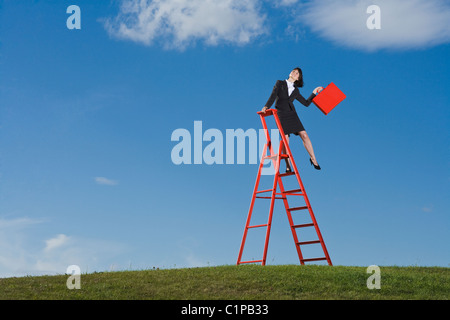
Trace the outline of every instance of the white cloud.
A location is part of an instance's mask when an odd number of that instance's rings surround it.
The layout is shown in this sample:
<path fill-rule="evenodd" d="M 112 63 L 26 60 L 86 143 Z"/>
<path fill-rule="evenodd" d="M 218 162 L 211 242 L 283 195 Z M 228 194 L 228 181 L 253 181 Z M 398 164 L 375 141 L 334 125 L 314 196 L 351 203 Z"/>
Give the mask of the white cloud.
<path fill-rule="evenodd" d="M 450 3 L 446 0 L 305 0 L 278 0 L 271 2 L 260 0 L 121 0 L 120 11 L 116 17 L 104 20 L 104 26 L 112 37 L 134 41 L 147 45 L 161 44 L 165 49 L 184 49 L 199 42 L 212 46 L 224 43 L 242 45 L 247 44 L 259 36 L 269 33 L 267 16 L 277 17 L 277 10 L 289 11 L 291 15 L 282 14 L 283 23 L 287 23 L 286 32 L 292 37 L 292 33 L 303 32 L 304 25 L 321 37 L 343 46 L 369 51 L 384 49 L 404 49 L 425 48 L 450 42 Z M 366 23 L 371 14 L 366 12 L 370 5 L 378 5 L 381 10 L 381 29 L 368 30 Z M 291 19 L 295 19 L 296 23 L 291 23 Z M 294 26 L 302 26 L 302 30 Z M 272 5 L 262 5 L 268 2 Z"/>
<path fill-rule="evenodd" d="M 330 0 L 312 0 L 302 6 L 302 12 L 299 17 L 299 21 L 309 26 L 313 32 L 317 33 L 322 37 L 341 45 L 371 51 L 381 49 L 406 49 L 428 47 L 450 42 L 450 3 L 445 0 L 345 0 L 338 1 Z M 365 11 L 371 5 L 377 5 L 381 10 L 381 29 L 368 30 L 366 23 L 371 14 Z"/>
<path fill-rule="evenodd" d="M 95 177 L 94 179 L 97 184 L 102 185 L 115 186 L 119 184 L 119 182 L 115 180 L 113 180 L 103 177 Z"/>
<path fill-rule="evenodd" d="M 18 218 L 9 220 L 4 218 L 0 218 L 0 232 L 3 230 L 11 229 L 18 230 L 25 228 L 29 226 L 37 224 L 42 222 L 43 221 L 27 218 Z"/>
<path fill-rule="evenodd" d="M 278 1 L 279 5 L 284 6 L 289 6 L 294 4 L 298 2 L 298 0 L 280 0 Z"/>
<path fill-rule="evenodd" d="M 27 240 L 26 230 L 42 222 L 40 221 L 28 218 L 20 218 L 10 219 L 0 218 L 0 277 L 13 276 L 17 274 L 24 274 L 22 267 L 28 265 L 30 261 L 30 253 L 33 249 L 28 247 Z"/>
<path fill-rule="evenodd" d="M 207 263 L 198 257 L 193 254 L 194 253 L 189 253 L 186 257 L 185 255 L 185 260 L 187 267 L 201 267 L 208 266 L 208 263 Z"/>
<path fill-rule="evenodd" d="M 55 237 L 47 240 L 45 241 L 46 245 L 44 249 L 44 251 L 48 252 L 54 249 L 62 246 L 68 242 L 69 238 L 69 237 L 63 234 L 60 234 Z"/>
<path fill-rule="evenodd" d="M 183 49 L 199 40 L 208 45 L 217 45 L 221 43 L 228 43 L 241 45 L 246 44 L 261 34 L 265 33 L 264 22 L 266 16 L 260 12 L 260 0 L 162 0 L 158 1 L 140 0 L 123 0 L 118 16 L 112 19 L 107 19 L 104 24 L 106 29 L 113 37 L 130 40 L 150 46 L 160 40 L 165 48 L 175 49 Z"/>
<path fill-rule="evenodd" d="M 97 239 L 87 238 L 76 236 L 70 236 L 63 234 L 56 235 L 45 240 L 35 235 L 36 228 L 39 224 L 39 229 L 43 230 L 43 220 L 37 220 L 26 218 L 22 218 L 8 219 L 0 218 L 0 278 L 5 277 L 52 274 L 64 274 L 68 266 L 74 264 L 80 266 L 82 272 L 103 271 L 126 249 L 124 245 L 119 243 Z"/>
<path fill-rule="evenodd" d="M 63 274 L 69 265 L 78 265 L 82 272 L 105 271 L 111 263 L 110 259 L 115 257 L 124 250 L 124 245 L 99 239 L 81 238 L 83 237 L 60 235 L 56 237 L 45 241 L 46 245 L 44 249 L 35 253 L 28 267 L 30 271 L 39 274 Z M 49 240 L 50 240 L 51 247 L 49 247 Z"/>

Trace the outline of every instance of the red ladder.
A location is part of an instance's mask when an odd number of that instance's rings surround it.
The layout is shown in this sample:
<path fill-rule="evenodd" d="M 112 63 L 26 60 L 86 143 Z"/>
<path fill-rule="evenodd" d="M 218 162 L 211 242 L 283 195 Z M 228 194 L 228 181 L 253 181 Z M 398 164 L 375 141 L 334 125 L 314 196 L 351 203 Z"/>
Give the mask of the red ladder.
<path fill-rule="evenodd" d="M 284 204 L 301 266 L 306 262 L 326 260 L 331 267 L 331 261 L 305 190 L 283 130 L 276 109 L 269 109 L 264 112 L 257 112 L 260 116 L 266 137 L 266 141 L 259 166 L 258 172 L 248 215 L 237 261 L 237 265 L 247 263 L 257 263 L 266 264 L 267 252 L 271 227 L 275 199 L 282 199 Z M 263 258 L 260 260 L 242 261 L 242 256 L 247 236 L 249 229 L 258 228 L 267 227 L 266 231 Z M 267 224 L 250 225 L 254 204 L 256 198 L 267 199 L 271 199 L 269 215 Z M 275 169 L 275 174 L 272 189 L 262 190 L 258 190 L 262 168 L 266 159 L 271 159 Z M 274 154 L 270 137 L 265 119 L 265 117 L 273 115 L 281 137 L 278 153 Z M 325 257 L 311 258 L 305 259 L 302 253 L 301 246 L 320 243 Z M 303 228 L 314 227 L 318 238 L 317 240 L 307 241 L 299 241 L 297 233 L 297 229 Z M 294 224 L 291 212 L 299 210 L 308 210 L 312 222 L 304 224 Z M 285 190 L 281 178 L 295 174 L 300 188 L 291 190 Z M 289 207 L 287 196 L 303 196 L 306 205 L 298 207 Z M 290 158 L 292 172 L 280 174 L 279 170 L 281 159 Z M 271 192 L 271 196 L 263 196 L 260 194 Z M 285 146 L 286 154 L 282 154 L 283 146 Z M 281 193 L 276 193 L 278 184 Z M 270 155 L 265 155 L 268 150 Z"/>

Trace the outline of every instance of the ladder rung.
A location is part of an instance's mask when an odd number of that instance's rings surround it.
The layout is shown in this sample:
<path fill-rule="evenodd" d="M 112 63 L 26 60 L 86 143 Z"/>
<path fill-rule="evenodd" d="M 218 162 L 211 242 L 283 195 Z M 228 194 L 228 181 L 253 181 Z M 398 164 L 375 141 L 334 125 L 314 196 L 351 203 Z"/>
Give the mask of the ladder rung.
<path fill-rule="evenodd" d="M 273 189 L 266 189 L 268 190 L 264 190 L 256 191 L 256 193 L 261 193 L 273 191 Z"/>
<path fill-rule="evenodd" d="M 267 199 L 271 199 L 271 197 L 267 196 L 256 196 L 256 198 Z M 284 197 L 275 197 L 275 199 L 287 199 Z"/>
<path fill-rule="evenodd" d="M 302 242 L 298 242 L 297 245 L 304 245 L 313 244 L 320 243 L 320 240 L 315 240 L 313 241 L 308 241 Z"/>
<path fill-rule="evenodd" d="M 308 209 L 308 206 L 301 206 L 303 207 L 298 207 L 288 208 L 289 211 L 293 211 L 300 210 Z"/>
<path fill-rule="evenodd" d="M 285 154 L 280 155 L 280 157 L 278 154 L 274 154 L 276 155 L 269 156 L 265 156 L 264 155 L 263 160 L 270 159 L 275 159 L 279 156 L 280 158 L 281 159 L 289 158 L 289 156 Z"/>
<path fill-rule="evenodd" d="M 267 224 L 264 224 L 260 225 L 248 226 L 248 228 L 255 228 L 262 227 L 266 227 L 269 225 Z"/>
<path fill-rule="evenodd" d="M 314 261 L 327 260 L 327 258 L 325 257 L 321 258 L 317 258 L 303 259 L 300 261 L 305 262 Z"/>
<path fill-rule="evenodd" d="M 240 261 L 239 264 L 246 263 L 256 263 L 263 262 L 263 260 L 254 260 L 252 261 Z"/>
<path fill-rule="evenodd" d="M 283 177 L 292 175 L 296 175 L 295 174 L 294 172 L 287 172 L 289 173 L 285 173 L 279 174 L 279 177 Z"/>
<path fill-rule="evenodd" d="M 302 196 L 305 194 L 292 194 L 278 193 L 274 193 L 277 195 L 282 195 L 297 196 Z M 283 198 L 285 198 L 284 196 Z"/>
<path fill-rule="evenodd" d="M 293 225 L 292 228 L 298 228 L 309 227 L 314 226 L 314 223 L 310 223 L 308 224 L 303 224 L 297 225 Z"/>
<path fill-rule="evenodd" d="M 303 190 L 299 189 L 292 189 L 294 190 L 289 190 L 283 192 L 285 193 L 291 193 L 300 192 Z"/>

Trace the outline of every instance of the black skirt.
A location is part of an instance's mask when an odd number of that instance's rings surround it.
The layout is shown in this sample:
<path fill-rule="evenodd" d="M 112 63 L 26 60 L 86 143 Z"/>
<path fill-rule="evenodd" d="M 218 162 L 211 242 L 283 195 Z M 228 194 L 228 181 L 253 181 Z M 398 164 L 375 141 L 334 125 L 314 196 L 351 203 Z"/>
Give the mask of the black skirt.
<path fill-rule="evenodd" d="M 297 114 L 298 113 L 294 110 L 295 111 L 290 111 L 278 112 L 278 114 L 282 128 L 283 128 L 284 133 L 288 135 L 292 133 L 297 135 L 301 131 L 305 131 L 305 129 Z"/>

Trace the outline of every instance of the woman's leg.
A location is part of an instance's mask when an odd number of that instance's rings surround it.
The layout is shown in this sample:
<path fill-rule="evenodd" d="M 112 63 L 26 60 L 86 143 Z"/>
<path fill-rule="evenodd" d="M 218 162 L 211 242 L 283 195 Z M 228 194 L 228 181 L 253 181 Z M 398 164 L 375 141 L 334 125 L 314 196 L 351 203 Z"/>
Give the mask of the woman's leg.
<path fill-rule="evenodd" d="M 303 142 L 305 148 L 309 154 L 311 159 L 314 164 L 314 165 L 318 165 L 317 161 L 316 160 L 311 141 L 306 131 L 301 131 L 297 134 L 299 134 Z"/>
<path fill-rule="evenodd" d="M 287 158 L 285 158 L 286 166 L 286 170 L 291 171 L 292 171 L 291 167 L 289 163 L 289 159 Z M 283 146 L 282 151 L 285 155 L 287 152 L 285 148 L 284 143 Z M 285 136 L 288 144 L 289 144 L 289 135 L 286 134 Z"/>

